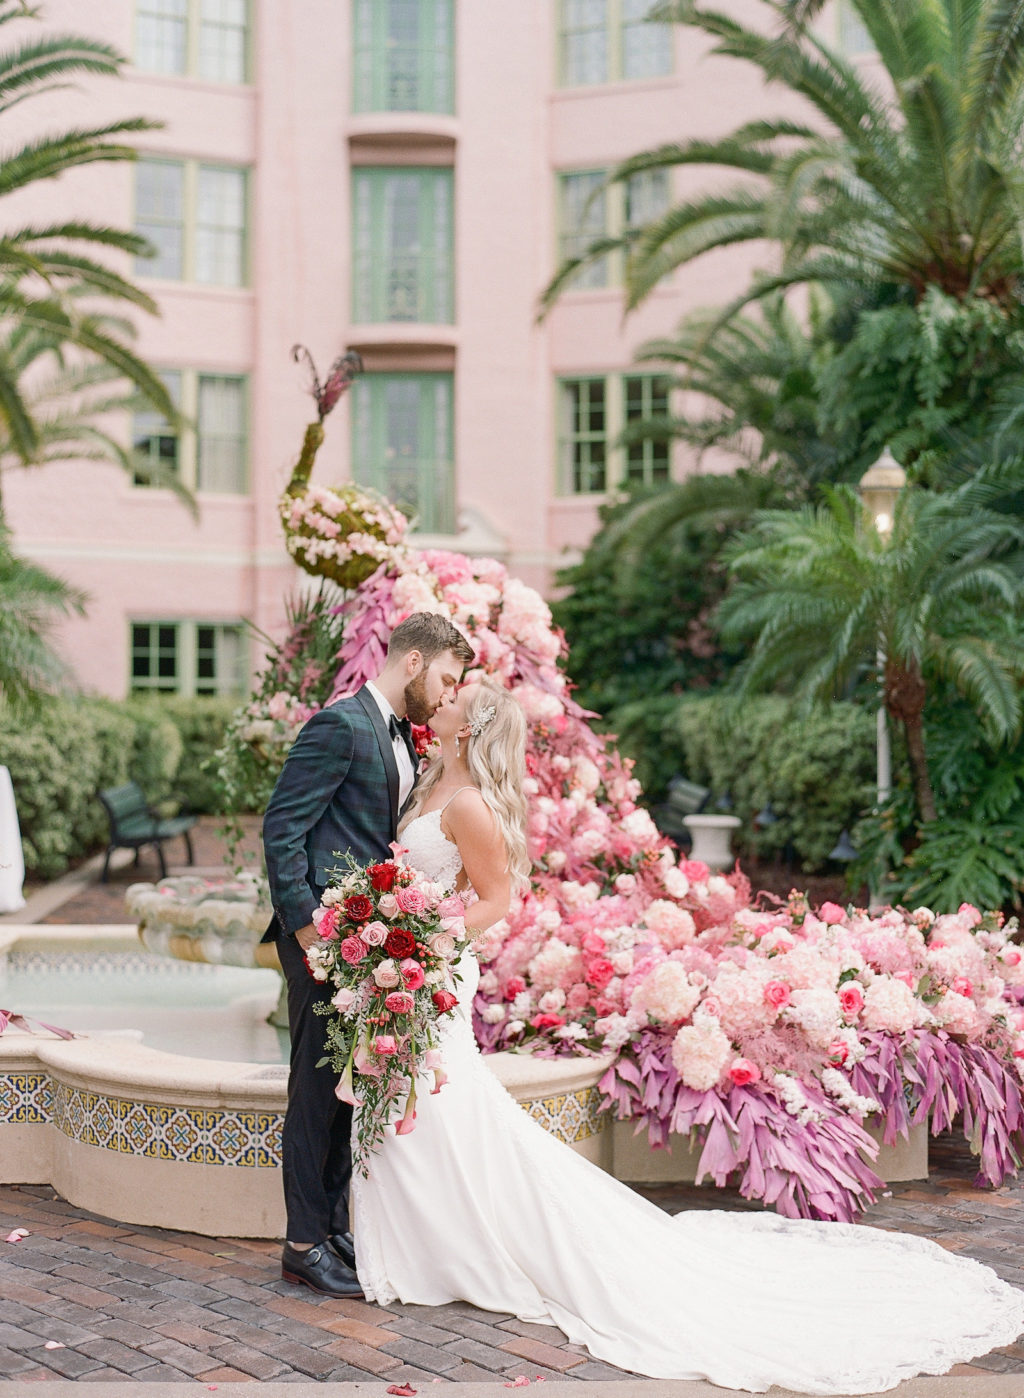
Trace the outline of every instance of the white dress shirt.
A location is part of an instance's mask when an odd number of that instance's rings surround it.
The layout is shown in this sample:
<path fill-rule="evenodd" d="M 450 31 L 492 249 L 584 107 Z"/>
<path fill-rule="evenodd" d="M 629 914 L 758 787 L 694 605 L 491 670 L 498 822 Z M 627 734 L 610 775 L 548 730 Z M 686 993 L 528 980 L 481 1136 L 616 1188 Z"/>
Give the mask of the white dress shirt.
<path fill-rule="evenodd" d="M 399 810 L 403 807 L 411 792 L 415 781 L 415 772 L 406 743 L 401 736 L 395 736 L 392 741 L 399 777 Z M 392 716 L 397 717 L 390 703 L 370 681 L 365 686 L 375 701 L 387 726 Z"/>

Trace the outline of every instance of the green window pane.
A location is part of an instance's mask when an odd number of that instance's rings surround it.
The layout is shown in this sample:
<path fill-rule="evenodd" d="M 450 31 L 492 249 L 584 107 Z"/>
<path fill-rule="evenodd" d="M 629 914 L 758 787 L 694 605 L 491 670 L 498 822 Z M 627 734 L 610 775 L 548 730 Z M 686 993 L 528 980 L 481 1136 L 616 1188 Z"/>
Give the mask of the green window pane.
<path fill-rule="evenodd" d="M 135 29 L 135 62 L 140 69 L 157 73 L 179 75 L 186 73 L 187 60 L 188 0 L 137 0 Z"/>
<path fill-rule="evenodd" d="M 145 276 L 181 280 L 184 274 L 184 165 L 180 162 L 141 160 L 136 165 L 136 230 L 154 245 L 155 256 L 136 258 L 135 270 Z"/>
<path fill-rule="evenodd" d="M 353 9 L 354 84 L 353 107 L 355 111 L 413 111 L 447 113 L 454 111 L 454 41 L 453 0 L 356 0 Z"/>
<path fill-rule="evenodd" d="M 159 413 L 154 410 L 143 410 L 132 415 L 132 449 L 143 459 L 143 463 L 176 472 L 180 471 L 180 442 L 176 429 Z M 174 403 L 180 407 L 182 377 L 180 371 L 162 371 L 160 375 Z M 150 482 L 146 475 L 136 474 L 133 479 L 136 486 L 147 486 Z"/>
<path fill-rule="evenodd" d="M 452 429 L 453 380 L 450 374 L 412 373 L 408 374 L 368 374 L 357 380 L 352 390 L 353 456 L 355 480 L 378 489 L 414 521 L 416 529 L 429 533 L 454 533 L 454 463 Z"/>
<path fill-rule="evenodd" d="M 201 0 L 198 39 L 198 75 L 209 82 L 230 84 L 245 83 L 247 76 L 247 0 Z"/>
<path fill-rule="evenodd" d="M 197 195 L 195 237 L 195 280 L 200 283 L 227 286 L 242 286 L 245 281 L 246 181 L 246 171 L 237 168 L 199 165 L 197 175 Z"/>
<path fill-rule="evenodd" d="M 578 86 L 604 83 L 610 79 L 609 57 L 607 0 L 561 0 L 560 29 L 561 82 L 563 86 Z"/>
<path fill-rule="evenodd" d="M 602 170 L 564 173 L 559 177 L 560 195 L 559 251 L 560 261 L 580 255 L 597 239 L 605 235 L 608 227 L 608 192 L 602 188 L 606 172 Z M 571 282 L 576 289 L 608 286 L 610 274 L 609 258 L 603 257 L 578 270 Z"/>
<path fill-rule="evenodd" d="M 608 453 L 606 387 L 604 379 L 565 380 L 561 385 L 561 416 L 563 424 L 560 445 L 563 492 L 571 494 L 601 492 L 607 488 L 607 459 Z"/>
<path fill-rule="evenodd" d="M 663 375 L 626 376 L 623 382 L 624 402 L 624 424 L 627 429 L 639 422 L 655 418 L 666 418 L 669 412 L 669 380 Z M 625 470 L 627 481 L 651 484 L 668 481 L 670 474 L 670 442 L 666 439 L 645 438 L 640 440 L 627 442 Z"/>
<path fill-rule="evenodd" d="M 632 80 L 666 75 L 672 71 L 672 30 L 669 24 L 648 21 L 647 17 L 654 5 L 654 0 L 621 0 L 621 77 Z"/>
<path fill-rule="evenodd" d="M 624 224 L 627 229 L 636 229 L 657 220 L 666 212 L 669 202 L 669 181 L 668 172 L 664 170 L 640 171 L 627 179 L 623 187 L 624 209 Z"/>
<path fill-rule="evenodd" d="M 358 168 L 353 171 L 353 244 L 354 248 L 353 317 L 356 323 L 395 322 L 451 323 L 454 315 L 453 276 L 454 253 L 452 220 L 453 178 L 451 169 L 403 168 Z"/>
<path fill-rule="evenodd" d="M 247 488 L 247 403 L 246 380 L 239 376 L 200 375 L 198 381 L 197 426 L 197 488 L 202 491 L 223 493 L 244 494 Z"/>

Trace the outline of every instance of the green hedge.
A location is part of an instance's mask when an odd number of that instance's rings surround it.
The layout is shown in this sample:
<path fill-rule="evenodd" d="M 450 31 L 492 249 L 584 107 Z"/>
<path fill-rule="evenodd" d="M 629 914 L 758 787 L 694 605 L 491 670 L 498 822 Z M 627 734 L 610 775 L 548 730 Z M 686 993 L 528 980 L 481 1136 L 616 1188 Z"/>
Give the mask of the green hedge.
<path fill-rule="evenodd" d="M 608 717 L 608 726 L 618 732 L 620 749 L 637 761 L 636 773 L 651 799 L 661 799 L 671 777 L 677 773 L 712 789 L 713 798 L 729 793 L 731 813 L 742 820 L 734 845 L 738 853 L 770 858 L 790 846 L 806 872 L 822 867 L 843 828 L 852 829 L 858 816 L 872 805 L 875 795 L 875 718 L 871 712 L 846 702 L 822 706 L 803 718 L 795 715 L 785 700 L 769 697 L 738 701 L 731 697 L 691 695 L 626 706 Z M 769 800 L 778 821 L 760 830 L 752 820 Z"/>
<path fill-rule="evenodd" d="M 65 872 L 71 863 L 105 846 L 108 832 L 107 817 L 95 794 L 102 788 L 137 780 L 150 801 L 158 803 L 170 795 L 181 796 L 194 812 L 216 810 L 212 781 L 201 766 L 217 747 L 235 702 L 224 700 L 153 700 L 118 701 L 102 699 L 47 699 L 31 715 L 17 716 L 0 707 L 0 763 L 11 771 L 28 875 L 49 880 Z"/>

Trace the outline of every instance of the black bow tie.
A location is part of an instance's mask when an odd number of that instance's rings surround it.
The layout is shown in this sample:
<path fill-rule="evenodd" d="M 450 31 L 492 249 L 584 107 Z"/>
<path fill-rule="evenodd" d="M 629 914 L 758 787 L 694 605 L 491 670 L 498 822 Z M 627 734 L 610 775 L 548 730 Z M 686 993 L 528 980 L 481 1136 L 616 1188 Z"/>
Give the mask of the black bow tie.
<path fill-rule="evenodd" d="M 399 719 L 393 712 L 388 720 L 389 732 L 393 740 L 400 738 L 408 744 L 412 741 L 411 723 L 408 718 Z"/>

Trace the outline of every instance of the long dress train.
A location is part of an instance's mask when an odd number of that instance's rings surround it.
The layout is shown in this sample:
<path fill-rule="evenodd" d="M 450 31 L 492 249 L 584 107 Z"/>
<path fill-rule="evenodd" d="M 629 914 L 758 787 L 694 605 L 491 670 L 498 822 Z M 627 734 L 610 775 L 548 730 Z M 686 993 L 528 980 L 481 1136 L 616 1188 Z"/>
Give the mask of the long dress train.
<path fill-rule="evenodd" d="M 369 1178 L 354 1177 L 354 1229 L 360 1279 L 368 1300 L 436 1305 L 458 1300 L 557 1328 L 601 1361 L 654 1378 L 708 1379 L 727 1388 L 763 1393 L 772 1383 L 814 1396 L 881 1392 L 916 1374 L 936 1374 L 1014 1340 L 1024 1328 L 1024 1295 L 976 1261 L 949 1253 L 927 1240 L 856 1225 L 786 1220 L 772 1214 L 694 1211 L 671 1217 L 549 1135 L 516 1104 L 487 1067 L 473 1040 L 470 1011 L 480 972 L 469 952 L 461 960 L 460 1004 L 444 1031 L 443 1046 L 449 1081 L 437 1095 L 419 1095 L 415 1131 L 398 1138 L 391 1129 L 370 1163 Z M 412 820 L 402 834 L 412 865 L 451 888 L 461 868 L 458 852 L 441 831 L 438 811 Z"/>

